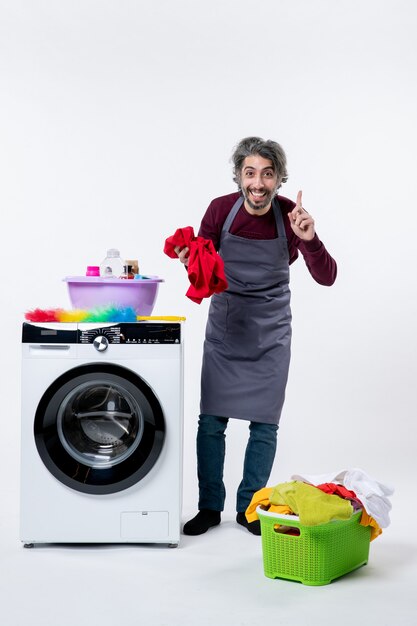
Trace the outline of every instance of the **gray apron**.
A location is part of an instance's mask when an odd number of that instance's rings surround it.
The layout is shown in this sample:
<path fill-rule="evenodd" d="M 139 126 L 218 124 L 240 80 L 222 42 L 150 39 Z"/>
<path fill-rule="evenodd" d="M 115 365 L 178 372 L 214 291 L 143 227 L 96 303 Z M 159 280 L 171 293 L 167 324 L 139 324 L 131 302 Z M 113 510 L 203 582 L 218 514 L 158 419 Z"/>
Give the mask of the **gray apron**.
<path fill-rule="evenodd" d="M 232 234 L 228 231 L 243 201 L 241 196 L 232 208 L 224 224 L 221 235 L 219 253 L 224 260 L 229 289 L 219 294 L 214 294 L 211 299 L 204 346 L 201 387 L 201 413 L 265 423 L 278 424 L 284 400 L 290 359 L 291 331 L 290 291 L 289 286 L 289 253 L 282 215 L 277 198 L 272 203 L 279 238 L 268 240 L 247 239 Z"/>

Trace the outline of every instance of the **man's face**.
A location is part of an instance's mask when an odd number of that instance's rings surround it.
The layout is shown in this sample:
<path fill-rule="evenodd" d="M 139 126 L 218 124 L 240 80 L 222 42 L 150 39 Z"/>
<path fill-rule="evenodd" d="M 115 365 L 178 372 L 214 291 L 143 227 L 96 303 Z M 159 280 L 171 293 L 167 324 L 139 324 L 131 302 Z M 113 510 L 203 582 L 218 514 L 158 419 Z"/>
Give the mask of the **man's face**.
<path fill-rule="evenodd" d="M 278 178 L 275 172 L 271 161 L 259 155 L 252 155 L 245 158 L 240 174 L 240 184 L 245 201 L 245 206 L 249 213 L 261 215 L 268 211 L 279 184 Z"/>

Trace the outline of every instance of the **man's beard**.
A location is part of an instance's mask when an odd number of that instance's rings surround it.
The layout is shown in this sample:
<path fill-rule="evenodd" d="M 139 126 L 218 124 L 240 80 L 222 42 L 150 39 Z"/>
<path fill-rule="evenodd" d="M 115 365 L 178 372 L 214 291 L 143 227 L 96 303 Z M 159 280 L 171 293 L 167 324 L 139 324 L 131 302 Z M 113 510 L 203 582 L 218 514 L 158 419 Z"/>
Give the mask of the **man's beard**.
<path fill-rule="evenodd" d="M 249 188 L 242 188 L 242 193 L 247 204 L 251 209 L 257 211 L 265 209 L 272 201 L 278 189 L 278 184 L 274 189 L 270 191 L 266 191 L 266 193 L 261 203 L 257 204 L 253 203 L 249 195 L 250 192 L 247 189 Z"/>

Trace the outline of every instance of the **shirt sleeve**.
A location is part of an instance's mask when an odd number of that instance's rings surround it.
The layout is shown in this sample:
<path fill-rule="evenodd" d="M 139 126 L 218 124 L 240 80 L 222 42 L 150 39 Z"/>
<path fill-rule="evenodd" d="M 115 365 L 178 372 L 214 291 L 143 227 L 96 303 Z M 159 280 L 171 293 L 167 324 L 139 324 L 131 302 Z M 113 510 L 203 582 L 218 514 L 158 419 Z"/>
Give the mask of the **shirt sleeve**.
<path fill-rule="evenodd" d="M 326 286 L 330 286 L 335 282 L 337 274 L 337 266 L 336 262 L 329 253 L 324 245 L 316 233 L 314 237 L 311 241 L 303 241 L 294 235 L 295 244 L 297 248 L 302 254 L 307 267 L 311 275 L 317 283 Z"/>
<path fill-rule="evenodd" d="M 288 217 L 288 213 L 294 208 L 295 203 L 287 198 L 280 197 L 281 207 L 284 221 L 288 244 L 290 260 L 291 265 L 298 257 L 300 251 L 303 257 L 310 274 L 317 283 L 326 286 L 330 286 L 335 282 L 337 274 L 337 266 L 336 262 L 329 253 L 324 245 L 321 241 L 316 233 L 314 237 L 311 241 L 303 241 L 296 235 L 292 229 Z"/>

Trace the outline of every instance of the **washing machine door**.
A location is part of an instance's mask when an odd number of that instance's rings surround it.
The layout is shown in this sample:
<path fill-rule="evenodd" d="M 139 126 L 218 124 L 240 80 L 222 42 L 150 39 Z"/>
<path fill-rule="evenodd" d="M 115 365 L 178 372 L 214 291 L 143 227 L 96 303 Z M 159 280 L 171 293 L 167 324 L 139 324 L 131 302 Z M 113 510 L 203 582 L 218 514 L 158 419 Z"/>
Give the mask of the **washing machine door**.
<path fill-rule="evenodd" d="M 48 470 L 61 482 L 76 490 L 92 494 L 107 494 L 124 490 L 141 480 L 152 469 L 162 450 L 165 433 L 165 423 L 162 409 L 155 394 L 145 381 L 129 369 L 113 364 L 99 364 L 81 366 L 68 371 L 57 379 L 47 390 L 39 403 L 35 417 L 34 432 L 37 449 Z"/>

